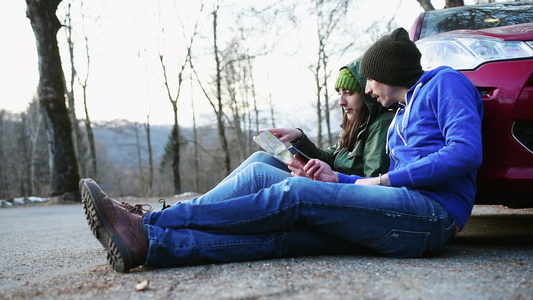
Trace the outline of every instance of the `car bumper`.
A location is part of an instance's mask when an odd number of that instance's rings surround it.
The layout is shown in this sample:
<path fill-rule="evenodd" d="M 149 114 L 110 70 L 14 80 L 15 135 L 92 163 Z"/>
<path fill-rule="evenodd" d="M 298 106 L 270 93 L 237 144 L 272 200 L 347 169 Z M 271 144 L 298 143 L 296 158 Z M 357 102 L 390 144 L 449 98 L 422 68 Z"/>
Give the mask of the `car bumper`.
<path fill-rule="evenodd" d="M 476 204 L 490 204 L 494 203 L 512 206 L 533 206 L 533 63 L 533 59 L 526 60 L 507 61 L 487 63 L 474 71 L 462 71 L 476 86 L 480 91 L 484 105 L 483 132 L 483 162 L 478 173 L 478 189 Z"/>

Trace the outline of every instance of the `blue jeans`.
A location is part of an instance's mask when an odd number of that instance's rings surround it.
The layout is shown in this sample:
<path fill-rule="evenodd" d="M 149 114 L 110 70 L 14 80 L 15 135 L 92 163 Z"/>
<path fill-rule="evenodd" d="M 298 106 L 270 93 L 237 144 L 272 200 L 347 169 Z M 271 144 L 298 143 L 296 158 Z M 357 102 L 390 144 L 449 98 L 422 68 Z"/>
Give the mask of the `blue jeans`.
<path fill-rule="evenodd" d="M 169 266 L 192 265 L 215 262 L 226 262 L 267 259 L 291 256 L 359 253 L 368 249 L 386 255 L 398 257 L 419 257 L 428 253 L 438 253 L 445 250 L 454 233 L 455 223 L 440 203 L 414 190 L 399 188 L 318 182 L 305 178 L 288 176 L 281 180 L 264 172 L 271 169 L 277 173 L 278 168 L 262 163 L 255 162 L 243 167 L 208 193 L 207 200 L 196 199 L 190 202 L 179 203 L 163 211 L 147 213 L 142 222 L 147 225 L 150 246 L 146 264 L 154 266 Z M 214 201 L 219 191 L 221 201 Z"/>
<path fill-rule="evenodd" d="M 291 176 L 290 170 L 288 169 L 287 165 L 266 152 L 262 151 L 258 151 L 253 154 L 241 164 L 220 183 L 210 191 L 199 197 L 193 199 L 188 203 L 198 204 L 200 203 L 205 204 L 218 202 L 237 197 L 246 195 L 259 190 L 263 187 L 267 187 L 279 182 Z M 246 169 L 246 173 L 242 171 Z"/>

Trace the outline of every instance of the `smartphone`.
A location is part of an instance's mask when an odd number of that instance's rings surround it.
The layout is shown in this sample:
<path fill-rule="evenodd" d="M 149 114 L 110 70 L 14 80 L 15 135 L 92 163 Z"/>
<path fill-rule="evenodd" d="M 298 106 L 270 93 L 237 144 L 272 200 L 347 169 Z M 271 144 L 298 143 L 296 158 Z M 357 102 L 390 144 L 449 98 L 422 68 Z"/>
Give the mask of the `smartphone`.
<path fill-rule="evenodd" d="M 305 154 L 296 148 L 292 146 L 291 145 L 288 149 L 288 151 L 292 153 L 294 155 L 298 155 L 298 159 L 299 158 L 305 163 L 307 163 L 310 159 L 310 157 L 309 157 Z"/>

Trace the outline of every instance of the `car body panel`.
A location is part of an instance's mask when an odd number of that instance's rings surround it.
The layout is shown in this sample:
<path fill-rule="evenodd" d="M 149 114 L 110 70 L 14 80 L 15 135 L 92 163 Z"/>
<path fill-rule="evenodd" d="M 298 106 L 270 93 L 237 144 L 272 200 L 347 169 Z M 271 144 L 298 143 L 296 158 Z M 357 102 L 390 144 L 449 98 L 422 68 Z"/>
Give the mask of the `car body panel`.
<path fill-rule="evenodd" d="M 533 40 L 533 23 L 525 23 L 523 24 L 511 25 L 480 30 L 472 30 L 466 29 L 452 31 L 455 33 L 462 34 L 468 34 L 482 36 L 492 37 L 508 41 L 524 41 Z"/>
<path fill-rule="evenodd" d="M 462 29 L 478 29 L 495 28 L 503 26 L 533 22 L 533 1 L 519 1 L 515 2 L 509 2 L 482 4 L 456 7 L 424 12 L 421 13 L 414 22 L 410 30 L 410 36 L 413 41 L 432 35 L 445 32 Z"/>
<path fill-rule="evenodd" d="M 485 91 L 481 96 L 484 104 L 483 133 L 483 163 L 478 173 L 478 184 L 477 203 L 495 203 L 502 204 L 506 201 L 516 202 L 510 205 L 520 205 L 524 202 L 533 201 L 533 153 L 520 142 L 513 134 L 513 127 L 516 121 L 524 121 L 533 122 L 533 88 L 532 83 L 533 59 L 522 61 L 492 62 L 484 65 L 473 71 L 462 71 L 480 90 Z"/>

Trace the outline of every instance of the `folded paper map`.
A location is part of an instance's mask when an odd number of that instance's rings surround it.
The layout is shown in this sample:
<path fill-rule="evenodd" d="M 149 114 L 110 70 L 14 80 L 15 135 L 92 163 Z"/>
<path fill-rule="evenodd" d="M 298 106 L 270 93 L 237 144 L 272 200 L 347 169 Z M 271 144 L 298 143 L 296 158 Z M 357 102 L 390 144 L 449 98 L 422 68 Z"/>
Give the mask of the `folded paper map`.
<path fill-rule="evenodd" d="M 288 161 L 295 160 L 294 156 L 288 151 L 286 145 L 277 138 L 274 134 L 267 130 L 266 130 L 257 136 L 253 137 L 253 140 L 267 152 L 284 163 Z"/>

